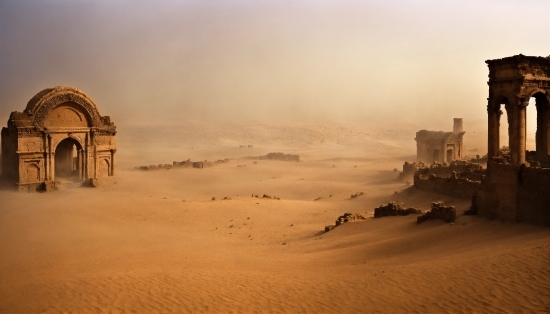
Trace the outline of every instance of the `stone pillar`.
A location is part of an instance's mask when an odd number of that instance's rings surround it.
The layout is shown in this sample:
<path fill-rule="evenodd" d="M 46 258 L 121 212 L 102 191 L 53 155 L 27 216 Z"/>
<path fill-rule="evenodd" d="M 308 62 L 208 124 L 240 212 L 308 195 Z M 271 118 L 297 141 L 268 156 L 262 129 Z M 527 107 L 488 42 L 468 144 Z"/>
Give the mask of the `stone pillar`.
<path fill-rule="evenodd" d="M 77 164 L 78 176 L 79 180 L 82 180 L 83 166 L 82 149 L 78 149 L 77 152 Z"/>
<path fill-rule="evenodd" d="M 463 122 L 462 118 L 454 118 L 453 130 L 454 134 L 463 132 Z"/>
<path fill-rule="evenodd" d="M 523 100 L 520 100 L 516 106 L 513 106 L 513 115 L 510 127 L 510 143 L 511 163 L 514 165 L 520 165 L 525 162 L 526 136 L 526 106 Z"/>
<path fill-rule="evenodd" d="M 527 102 L 523 102 L 519 104 L 518 109 L 517 122 L 518 120 L 518 160 L 517 165 L 520 165 L 526 162 L 526 110 Z"/>
<path fill-rule="evenodd" d="M 48 159 L 49 154 L 48 153 L 49 149 L 48 142 L 48 138 L 46 133 L 43 133 L 43 141 L 44 157 L 44 161 L 43 165 L 44 171 L 44 181 L 48 181 L 49 171 L 48 166 L 49 164 Z"/>
<path fill-rule="evenodd" d="M 115 174 L 116 157 L 116 150 L 114 149 L 112 150 L 111 151 L 111 176 L 114 176 Z"/>
<path fill-rule="evenodd" d="M 89 179 L 90 178 L 89 173 L 90 175 L 90 168 L 89 170 L 90 164 L 89 160 L 90 160 L 89 154 L 90 148 L 90 134 L 88 133 L 86 133 L 85 141 L 84 158 L 84 172 L 85 170 L 84 177 L 85 179 Z"/>
<path fill-rule="evenodd" d="M 54 157 L 54 155 L 52 151 L 51 135 L 48 134 L 47 136 L 48 146 L 48 151 L 47 164 L 49 176 L 48 175 L 47 181 L 53 181 L 54 179 L 55 170 L 53 169 L 54 165 L 52 161 Z"/>
<path fill-rule="evenodd" d="M 488 160 L 491 160 L 492 157 L 497 157 L 500 146 L 499 138 L 500 134 L 499 135 L 500 127 L 500 117 L 502 112 L 498 109 L 492 108 L 489 104 L 488 109 Z"/>

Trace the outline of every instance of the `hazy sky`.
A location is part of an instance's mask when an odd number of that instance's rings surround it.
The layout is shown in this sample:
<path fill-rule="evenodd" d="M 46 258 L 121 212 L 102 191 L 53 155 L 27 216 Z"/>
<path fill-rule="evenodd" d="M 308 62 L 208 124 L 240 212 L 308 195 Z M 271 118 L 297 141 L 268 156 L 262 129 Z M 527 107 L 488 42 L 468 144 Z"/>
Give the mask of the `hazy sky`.
<path fill-rule="evenodd" d="M 142 1 L 44 1 L 0 0 L 0 117 L 4 126 L 10 111 L 22 111 L 30 98 L 40 90 L 58 85 L 71 85 L 82 90 L 94 99 L 103 115 L 111 115 L 114 121 L 140 120 L 144 118 L 201 119 L 212 117 L 227 119 L 242 117 L 255 119 L 272 118 L 284 120 L 331 118 L 370 119 L 398 116 L 415 123 L 443 118 L 451 128 L 452 117 L 485 119 L 488 71 L 484 60 L 516 55 L 550 55 L 550 0 L 525 0 L 313 1 L 260 0 Z"/>

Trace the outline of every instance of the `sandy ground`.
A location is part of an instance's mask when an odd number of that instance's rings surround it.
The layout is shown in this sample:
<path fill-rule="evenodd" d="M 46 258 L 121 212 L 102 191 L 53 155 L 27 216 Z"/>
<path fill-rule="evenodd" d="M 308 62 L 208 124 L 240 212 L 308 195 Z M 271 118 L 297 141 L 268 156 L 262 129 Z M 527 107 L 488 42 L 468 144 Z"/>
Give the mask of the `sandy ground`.
<path fill-rule="evenodd" d="M 366 154 L 364 149 L 327 143 L 288 147 L 284 152 L 305 155 L 303 162 L 259 161 L 236 159 L 245 155 L 258 155 L 271 149 L 260 144 L 250 151 L 239 150 L 233 141 L 224 145 L 192 148 L 188 154 L 234 158 L 229 163 L 203 169 L 181 169 L 143 172 L 130 170 L 139 160 L 137 150 L 121 153 L 119 171 L 113 185 L 96 188 L 78 187 L 65 182 L 59 191 L 42 194 L 0 190 L 0 313 L 487 313 L 550 312 L 550 233 L 548 228 L 489 220 L 461 214 L 469 205 L 467 201 L 419 191 L 395 180 L 398 168 L 413 151 L 388 145 Z M 346 211 L 371 216 L 375 207 L 392 200 L 426 210 L 435 199 L 457 206 L 458 220 L 453 225 L 435 220 L 416 225 L 416 216 L 390 217 L 347 223 L 325 234 L 322 229 Z M 151 155 L 161 163 L 187 159 L 172 147 Z M 281 200 L 253 198 L 252 194 L 278 196 Z M 350 194 L 363 191 L 366 195 L 351 199 Z M 129 143 L 120 143 L 120 147 L 130 147 Z"/>

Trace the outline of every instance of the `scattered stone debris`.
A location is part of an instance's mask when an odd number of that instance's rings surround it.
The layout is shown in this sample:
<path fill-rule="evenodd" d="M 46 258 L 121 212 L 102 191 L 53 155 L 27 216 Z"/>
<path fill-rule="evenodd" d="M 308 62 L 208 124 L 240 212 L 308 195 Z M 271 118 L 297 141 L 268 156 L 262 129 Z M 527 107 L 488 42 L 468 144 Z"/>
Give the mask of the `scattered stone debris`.
<path fill-rule="evenodd" d="M 350 197 L 351 199 L 356 198 L 365 194 L 364 192 L 356 192 L 356 193 L 351 195 Z"/>
<path fill-rule="evenodd" d="M 214 197 L 213 196 L 211 200 L 214 201 L 217 199 Z"/>
<path fill-rule="evenodd" d="M 225 197 L 221 200 L 231 200 L 231 198 L 226 196 L 227 197 Z"/>
<path fill-rule="evenodd" d="M 353 214 L 349 213 L 342 214 L 344 215 L 339 216 L 337 220 L 335 221 L 335 225 L 331 225 L 325 226 L 324 231 L 327 232 L 342 224 L 342 223 L 346 223 L 353 220 L 364 220 L 367 218 L 362 215 L 357 213 Z"/>
<path fill-rule="evenodd" d="M 417 217 L 417 223 L 421 223 L 428 220 L 433 219 L 440 219 L 448 223 L 453 223 L 456 219 L 456 210 L 454 206 L 444 206 L 442 202 L 432 202 L 431 206 L 431 210 L 425 213 L 424 215 Z"/>
<path fill-rule="evenodd" d="M 379 218 L 387 216 L 405 216 L 411 214 L 421 214 L 421 211 L 416 209 L 417 208 L 409 208 L 405 209 L 395 202 L 391 202 L 387 204 L 379 206 L 378 208 L 375 208 L 374 213 L 374 218 Z"/>
<path fill-rule="evenodd" d="M 262 194 L 264 195 L 260 198 L 264 198 L 271 199 L 280 200 L 280 198 L 278 197 L 265 194 Z M 259 198 L 261 197 L 258 195 L 252 194 L 252 197 Z"/>

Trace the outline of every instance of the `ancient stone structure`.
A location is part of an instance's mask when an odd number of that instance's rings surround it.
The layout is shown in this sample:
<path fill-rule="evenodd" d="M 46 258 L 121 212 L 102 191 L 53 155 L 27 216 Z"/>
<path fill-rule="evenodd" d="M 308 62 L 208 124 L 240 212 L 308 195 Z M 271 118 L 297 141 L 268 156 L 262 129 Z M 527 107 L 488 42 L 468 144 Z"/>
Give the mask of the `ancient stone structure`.
<path fill-rule="evenodd" d="M 486 61 L 489 68 L 489 93 L 487 109 L 488 113 L 488 158 L 497 157 L 501 143 L 499 143 L 499 129 L 502 112 L 501 108 L 504 104 L 508 125 L 509 145 L 512 165 L 520 165 L 526 161 L 526 108 L 529 104 L 530 97 L 534 97 L 537 114 L 536 151 L 541 162 L 548 163 L 550 152 L 550 110 L 549 106 L 550 100 L 549 96 L 550 88 L 550 58 L 525 56 L 520 54 L 515 56 L 499 59 Z"/>
<path fill-rule="evenodd" d="M 417 151 L 417 160 L 431 162 L 449 162 L 453 160 L 461 159 L 463 156 L 463 136 L 465 133 L 463 130 L 463 122 L 461 118 L 455 118 L 453 130 L 452 132 L 435 131 L 421 130 L 416 133 Z"/>
<path fill-rule="evenodd" d="M 432 174 L 426 176 L 423 172 L 428 169 L 421 169 L 414 174 L 414 186 L 419 189 L 423 190 L 436 192 L 441 194 L 450 195 L 459 198 L 470 199 L 479 189 L 481 184 L 481 180 L 475 180 L 479 178 L 470 178 L 470 173 L 469 171 L 462 173 L 453 172 L 450 177 L 443 177 Z M 475 172 L 471 174 L 481 177 L 483 175 Z"/>
<path fill-rule="evenodd" d="M 472 200 L 472 207 L 480 215 L 500 219 L 550 225 L 550 100 L 550 57 L 533 57 L 519 55 L 506 58 L 486 61 L 489 67 L 488 128 L 488 156 L 486 176 L 481 182 L 480 189 Z M 532 154 L 537 160 L 530 163 L 526 161 L 526 108 L 532 96 L 535 100 L 537 112 L 536 154 Z M 502 104 L 505 108 L 508 125 L 510 157 L 510 163 L 504 158 L 498 156 L 499 148 L 499 128 Z"/>
<path fill-rule="evenodd" d="M 16 184 L 20 190 L 35 190 L 41 187 L 53 186 L 57 177 L 70 177 L 82 181 L 115 175 L 116 155 L 116 144 L 115 140 L 116 128 L 108 116 L 101 116 L 96 105 L 91 98 L 76 88 L 65 86 L 59 86 L 41 91 L 30 100 L 23 112 L 12 112 L 8 121 L 8 126 L 3 128 L 1 133 L 2 149 L 2 177 L 9 182 Z"/>
<path fill-rule="evenodd" d="M 264 160 L 271 160 L 290 161 L 295 161 L 299 163 L 300 159 L 299 155 L 286 154 L 279 152 L 272 152 L 264 156 L 250 157 L 246 157 L 247 159 Z"/>

